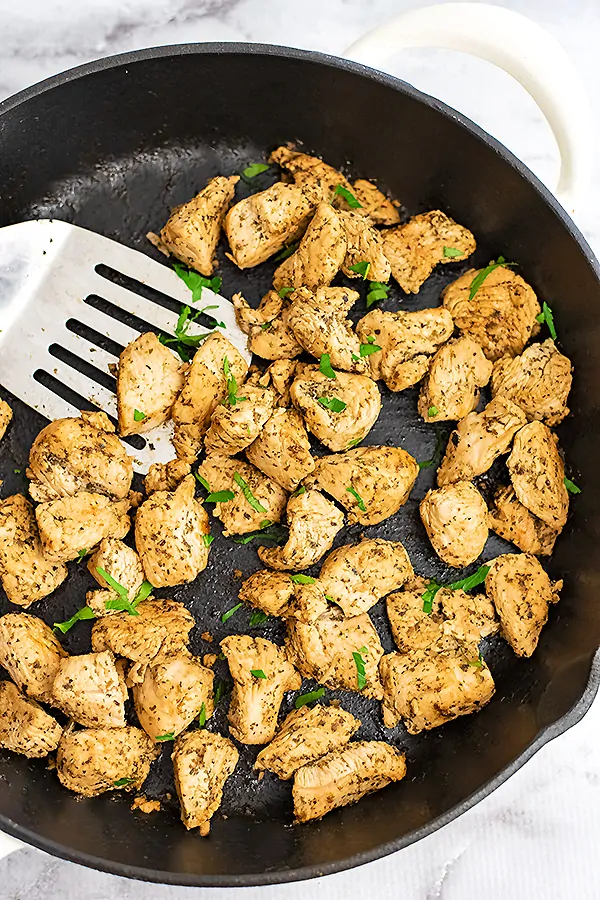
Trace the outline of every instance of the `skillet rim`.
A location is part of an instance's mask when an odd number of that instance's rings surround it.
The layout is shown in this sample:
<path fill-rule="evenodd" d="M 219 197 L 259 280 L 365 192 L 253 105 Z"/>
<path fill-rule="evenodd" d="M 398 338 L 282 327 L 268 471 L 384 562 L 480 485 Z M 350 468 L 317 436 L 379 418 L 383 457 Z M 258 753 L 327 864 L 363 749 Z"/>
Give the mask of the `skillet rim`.
<path fill-rule="evenodd" d="M 44 838 L 0 814 L 0 827 L 3 832 L 53 856 L 101 871 L 146 882 L 193 887 L 238 887 L 272 885 L 301 881 L 349 870 L 387 856 L 426 837 L 460 816 L 493 792 L 535 755 L 541 748 L 579 722 L 590 708 L 600 688 L 600 647 L 591 658 L 588 680 L 579 700 L 558 720 L 545 726 L 523 752 L 482 787 L 455 806 L 418 829 L 377 847 L 322 866 L 316 865 L 287 870 L 229 876 L 165 872 L 108 860 L 78 851 Z M 306 61 L 350 72 L 400 91 L 444 116 L 453 120 L 494 151 L 534 188 L 578 245 L 600 285 L 600 265 L 585 237 L 553 194 L 530 169 L 499 141 L 490 135 L 466 116 L 439 100 L 419 90 L 401 79 L 359 63 L 324 53 L 271 44 L 239 42 L 200 42 L 158 46 L 99 58 L 50 77 L 24 89 L 0 102 L 0 124 L 3 116 L 30 100 L 63 85 L 92 74 L 145 60 L 197 54 L 268 56 Z"/>

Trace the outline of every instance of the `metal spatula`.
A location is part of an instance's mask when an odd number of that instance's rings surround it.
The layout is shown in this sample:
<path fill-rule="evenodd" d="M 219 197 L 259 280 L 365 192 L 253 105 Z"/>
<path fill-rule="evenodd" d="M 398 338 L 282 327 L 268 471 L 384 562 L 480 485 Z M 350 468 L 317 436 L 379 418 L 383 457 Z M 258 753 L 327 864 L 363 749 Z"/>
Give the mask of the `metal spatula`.
<path fill-rule="evenodd" d="M 116 419 L 117 408 L 114 379 L 109 377 L 109 366 L 116 363 L 122 348 L 144 331 L 155 330 L 174 336 L 180 308 L 186 304 L 195 311 L 211 305 L 210 316 L 222 325 L 218 328 L 249 361 L 245 336 L 237 326 L 232 303 L 204 287 L 200 304 L 191 302 L 192 293 L 172 269 L 110 239 L 59 220 L 35 220 L 0 228 L 0 383 L 20 399 L 50 419 L 78 415 L 79 408 L 64 397 L 64 386 Z M 124 442 L 138 472 L 146 473 L 151 462 L 166 462 L 174 457 L 171 422 Z M 106 268 L 137 283 L 138 288 L 148 287 L 182 304 L 176 312 L 135 292 L 136 284 L 125 287 L 113 281 Z M 207 334 L 212 330 L 194 322 L 189 326 L 189 335 Z M 119 319 L 119 310 L 139 318 L 135 328 Z"/>

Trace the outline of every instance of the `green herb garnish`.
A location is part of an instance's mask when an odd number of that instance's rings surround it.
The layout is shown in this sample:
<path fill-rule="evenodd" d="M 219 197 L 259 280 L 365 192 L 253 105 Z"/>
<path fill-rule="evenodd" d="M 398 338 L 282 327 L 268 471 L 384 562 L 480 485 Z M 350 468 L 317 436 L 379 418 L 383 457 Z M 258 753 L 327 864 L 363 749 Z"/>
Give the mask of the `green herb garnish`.
<path fill-rule="evenodd" d="M 264 623 L 270 617 L 264 611 L 260 610 L 255 610 L 252 614 L 249 621 L 249 627 L 255 627 Z"/>
<path fill-rule="evenodd" d="M 203 727 L 206 723 L 207 718 L 206 707 L 204 702 L 202 702 L 198 718 L 198 723 L 199 727 Z"/>
<path fill-rule="evenodd" d="M 360 348 L 360 357 L 366 357 L 376 352 L 381 351 L 382 348 L 373 341 L 375 341 L 374 336 L 369 336 L 367 339 L 367 343 L 361 343 Z"/>
<path fill-rule="evenodd" d="M 432 613 L 433 607 L 433 602 L 437 593 L 443 586 L 434 581 L 431 581 L 425 590 L 422 596 L 423 602 L 423 612 L 429 615 Z"/>
<path fill-rule="evenodd" d="M 296 584 L 312 584 L 316 583 L 316 578 L 302 574 L 290 575 L 291 581 Z"/>
<path fill-rule="evenodd" d="M 299 241 L 296 241 L 286 247 L 281 251 L 274 257 L 274 261 L 283 261 L 289 257 L 295 252 L 299 245 Z"/>
<path fill-rule="evenodd" d="M 336 187 L 334 192 L 335 194 L 343 197 L 351 208 L 362 208 L 362 205 L 352 193 L 352 192 L 339 183 Z"/>
<path fill-rule="evenodd" d="M 542 303 L 542 312 L 536 317 L 536 321 L 541 324 L 546 323 L 551 336 L 555 342 L 557 339 L 557 334 L 554 322 L 553 313 L 551 309 L 545 301 Z"/>
<path fill-rule="evenodd" d="M 214 540 L 214 536 L 213 536 L 209 534 L 203 534 L 202 539 L 203 537 L 203 542 L 208 549 Z"/>
<path fill-rule="evenodd" d="M 253 676 L 258 679 L 267 679 L 266 675 L 262 669 L 251 669 L 250 671 Z"/>
<path fill-rule="evenodd" d="M 331 379 L 336 380 L 336 375 L 331 365 L 330 354 L 326 353 L 321 355 L 320 360 L 319 369 L 322 374 Z"/>
<path fill-rule="evenodd" d="M 226 354 L 223 358 L 223 371 L 226 378 L 228 397 L 228 405 L 231 407 L 235 407 L 237 403 L 245 401 L 246 397 L 237 396 L 237 381 L 231 370 L 231 368 Z"/>
<path fill-rule="evenodd" d="M 92 619 L 96 618 L 95 614 L 90 607 L 86 605 L 80 609 L 70 618 L 64 622 L 60 623 L 54 623 L 53 628 L 59 630 L 64 634 L 68 632 L 78 621 Z"/>
<path fill-rule="evenodd" d="M 210 502 L 217 503 L 228 502 L 235 498 L 235 493 L 231 490 L 228 489 L 215 492 L 211 492 L 204 500 L 204 502 Z"/>
<path fill-rule="evenodd" d="M 489 274 L 499 267 L 508 267 L 516 265 L 515 263 L 508 263 L 503 256 L 499 256 L 496 261 L 493 260 L 474 277 L 470 285 L 469 294 L 469 300 L 472 300 L 479 289 Z"/>
<path fill-rule="evenodd" d="M 291 495 L 291 497 L 295 497 L 300 495 L 306 492 L 306 487 L 302 484 L 297 487 L 297 488 Z"/>
<path fill-rule="evenodd" d="M 215 705 L 219 703 L 222 698 L 231 690 L 230 686 L 225 682 L 221 680 L 217 680 L 214 690 L 214 701 Z"/>
<path fill-rule="evenodd" d="M 456 248 L 444 246 L 443 251 L 443 256 L 446 258 L 455 258 L 464 255 L 463 251 Z"/>
<path fill-rule="evenodd" d="M 565 476 L 564 483 L 566 488 L 568 492 L 575 494 L 581 493 L 581 489 L 572 481 Z"/>
<path fill-rule="evenodd" d="M 325 408 L 332 412 L 339 413 L 346 409 L 347 404 L 339 399 L 334 397 L 330 398 L 324 397 L 319 397 L 318 402 Z"/>
<path fill-rule="evenodd" d="M 133 413 L 134 421 L 139 422 L 143 421 L 146 417 L 145 413 L 142 412 L 136 409 L 134 409 L 134 415 Z"/>
<path fill-rule="evenodd" d="M 436 442 L 434 452 L 432 458 L 418 463 L 420 469 L 425 469 L 438 464 L 440 462 L 445 441 L 444 432 L 440 429 L 436 429 Z"/>
<path fill-rule="evenodd" d="M 285 299 L 289 294 L 293 293 L 296 289 L 295 287 L 283 287 L 278 291 L 278 295 L 281 299 Z"/>
<path fill-rule="evenodd" d="M 363 499 L 353 487 L 347 487 L 346 490 L 348 492 L 354 497 L 357 503 L 358 507 L 362 512 L 366 512 L 366 506 Z"/>
<path fill-rule="evenodd" d="M 367 682 L 365 670 L 365 662 L 362 655 L 368 652 L 367 648 L 363 646 L 358 651 L 354 651 L 352 654 L 357 670 L 357 686 L 359 691 L 363 690 Z"/>
<path fill-rule="evenodd" d="M 120 788 L 128 785 L 134 783 L 135 779 L 127 777 L 122 778 L 118 779 L 114 782 L 114 787 Z"/>
<path fill-rule="evenodd" d="M 366 301 L 367 310 L 375 303 L 388 298 L 388 294 L 390 287 L 384 283 L 370 281 L 369 290 L 367 294 Z"/>
<path fill-rule="evenodd" d="M 245 178 L 251 179 L 262 173 L 266 171 L 270 168 L 270 165 L 262 163 L 254 163 L 249 165 L 245 168 L 241 174 Z"/>
<path fill-rule="evenodd" d="M 244 535 L 233 537 L 233 541 L 239 544 L 246 544 L 251 542 L 256 539 L 261 539 L 272 544 L 284 544 L 287 540 L 287 532 L 281 525 L 273 524 L 267 528 L 248 533 Z"/>
<path fill-rule="evenodd" d="M 433 607 L 433 601 L 437 593 L 440 589 L 445 588 L 452 590 L 459 590 L 468 591 L 484 582 L 490 569 L 490 565 L 482 565 L 475 573 L 465 578 L 446 585 L 431 581 L 422 596 L 423 600 L 423 613 L 431 614 Z"/>
<path fill-rule="evenodd" d="M 244 605 L 241 602 L 229 609 L 229 610 L 222 614 L 221 619 L 222 622 L 225 623 Z"/>
<path fill-rule="evenodd" d="M 266 513 L 267 509 L 255 498 L 249 486 L 239 473 L 235 472 L 234 475 L 234 481 L 240 488 L 250 506 L 257 512 Z"/>
<path fill-rule="evenodd" d="M 468 660 L 468 665 L 471 666 L 478 668 L 482 668 L 483 667 L 483 663 L 484 661 L 482 656 L 480 652 L 479 655 L 477 659 L 472 660 Z"/>
<path fill-rule="evenodd" d="M 366 280 L 372 264 L 368 261 L 360 261 L 348 267 L 350 271 L 362 276 L 363 280 Z"/>
<path fill-rule="evenodd" d="M 201 475 L 197 472 L 194 472 L 194 476 L 203 487 L 209 492 L 210 492 L 210 486 L 207 480 Z"/>
<path fill-rule="evenodd" d="M 428 412 L 428 416 L 431 417 L 437 416 L 439 412 L 438 408 L 434 405 L 433 405 L 429 407 Z"/>
<path fill-rule="evenodd" d="M 166 742 L 174 740 L 175 734 L 174 736 L 174 732 L 169 732 L 164 734 L 156 736 L 155 740 L 158 742 Z"/>
<path fill-rule="evenodd" d="M 111 576 L 106 570 L 101 567 L 97 567 L 96 571 L 107 583 L 111 589 L 117 593 L 117 599 L 106 601 L 105 608 L 112 610 L 126 611 L 131 615 L 139 615 L 134 604 L 129 598 L 128 590 Z"/>
<path fill-rule="evenodd" d="M 20 469 L 14 468 L 13 471 L 16 474 L 21 474 L 22 470 Z"/>
<path fill-rule="evenodd" d="M 324 696 L 325 690 L 322 686 L 317 689 L 298 696 L 295 701 L 295 708 L 298 709 L 310 703 L 319 699 Z"/>
<path fill-rule="evenodd" d="M 77 560 L 77 564 L 80 564 L 84 559 L 88 552 L 87 548 L 78 551 Z"/>

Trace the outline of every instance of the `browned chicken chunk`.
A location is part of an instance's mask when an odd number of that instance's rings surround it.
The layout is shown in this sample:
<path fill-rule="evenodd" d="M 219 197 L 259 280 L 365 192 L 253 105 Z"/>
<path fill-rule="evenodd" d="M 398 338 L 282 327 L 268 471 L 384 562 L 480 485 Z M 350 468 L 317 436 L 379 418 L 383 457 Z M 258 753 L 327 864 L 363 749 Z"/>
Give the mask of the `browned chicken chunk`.
<path fill-rule="evenodd" d="M 267 569 L 263 569 L 253 574 L 242 583 L 239 594 L 240 601 L 248 604 L 272 616 L 286 616 L 291 602 L 293 599 L 295 586 L 288 573 Z"/>
<path fill-rule="evenodd" d="M 9 613 L 0 617 L 0 665 L 4 667 L 18 687 L 30 698 L 43 702 L 50 702 L 52 695 L 52 687 L 61 662 L 67 655 L 51 629 L 46 623 L 37 617 L 26 613 Z"/>
<path fill-rule="evenodd" d="M 191 465 L 189 461 L 181 459 L 174 459 L 164 463 L 154 463 L 150 465 L 148 472 L 144 480 L 144 485 L 147 496 L 156 491 L 174 491 L 183 479 L 191 473 Z"/>
<path fill-rule="evenodd" d="M 298 367 L 296 360 L 283 359 L 274 361 L 268 367 L 264 373 L 260 376 L 260 383 L 264 385 L 269 385 L 275 390 L 278 395 L 278 406 L 287 407 L 291 404 L 290 393 L 290 388 L 295 376 Z"/>
<path fill-rule="evenodd" d="M 13 417 L 13 411 L 7 402 L 3 400 L 0 400 L 0 440 L 3 438 Z"/>
<path fill-rule="evenodd" d="M 558 531 L 564 526 L 568 515 L 569 497 L 564 482 L 564 466 L 558 450 L 556 435 L 543 423 L 535 421 L 526 425 L 517 432 L 507 463 L 515 493 L 519 501 L 532 513 L 548 525 Z"/>
<path fill-rule="evenodd" d="M 179 736 L 175 742 L 172 757 L 176 789 L 180 804 L 182 822 L 188 830 L 199 826 L 201 836 L 208 835 L 210 828 L 210 820 L 221 804 L 224 784 L 235 769 L 239 756 L 238 752 L 233 743 L 225 737 L 200 729 Z"/>
<path fill-rule="evenodd" d="M 302 679 L 288 658 L 285 649 L 263 638 L 253 638 L 247 635 L 232 635 L 221 641 L 221 648 L 227 659 L 234 684 L 228 715 L 230 730 L 233 737 L 245 744 L 265 744 L 272 740 L 276 732 L 278 714 L 285 691 L 300 689 Z"/>
<path fill-rule="evenodd" d="M 162 344 L 153 332 L 143 334 L 126 346 L 119 358 L 117 378 L 117 391 L 119 431 L 122 436 L 145 432 L 167 421 L 170 416 L 172 407 L 183 385 L 183 373 L 181 361 L 168 347 Z"/>
<path fill-rule="evenodd" d="M 340 216 L 330 204 L 324 202 L 319 204 L 295 252 L 280 263 L 273 276 L 273 286 L 277 291 L 283 288 L 305 286 L 312 290 L 329 285 L 342 266 L 346 257 L 347 247 L 346 231 Z"/>
<path fill-rule="evenodd" d="M 67 657 L 61 661 L 53 686 L 52 703 L 68 716 L 81 725 L 94 728 L 111 727 L 122 727 L 126 725 L 124 705 L 128 695 L 121 671 L 117 668 L 113 654 L 107 651 Z"/>
<path fill-rule="evenodd" d="M 198 474 L 208 482 L 211 492 L 229 491 L 235 495 L 231 499 L 216 503 L 213 514 L 222 521 L 225 535 L 249 533 L 264 527 L 264 521 L 279 522 L 285 509 L 287 495 L 279 484 L 248 463 L 224 456 L 212 455 L 207 457 L 198 469 Z"/>
<path fill-rule="evenodd" d="M 540 420 L 551 426 L 559 424 L 569 412 L 567 404 L 572 381 L 572 368 L 570 360 L 560 353 L 550 338 L 543 342 L 533 344 L 525 349 L 521 355 L 514 358 L 504 357 L 495 363 L 492 376 L 491 387 L 493 397 L 501 396 L 512 400 L 522 408 L 529 419 Z"/>
<path fill-rule="evenodd" d="M 419 576 L 404 584 L 403 589 L 388 596 L 386 600 L 387 613 L 394 641 L 400 651 L 408 653 L 414 650 L 425 650 L 444 637 L 441 624 L 439 590 L 432 600 L 432 611 L 428 614 L 423 610 L 424 596 L 428 582 Z"/>
<path fill-rule="evenodd" d="M 359 179 L 352 184 L 352 192 L 361 205 L 362 209 L 368 216 L 372 223 L 376 225 L 397 225 L 400 220 L 400 214 L 397 205 L 386 197 L 374 184 L 367 180 Z"/>
<path fill-rule="evenodd" d="M 248 350 L 266 360 L 293 359 L 302 352 L 302 348 L 296 339 L 288 321 L 289 301 L 287 297 L 283 298 L 275 291 L 271 290 L 262 299 L 257 309 L 251 308 L 241 294 L 234 294 L 232 299 L 235 309 L 237 323 L 243 332 L 248 335 Z"/>
<path fill-rule="evenodd" d="M 160 747 L 154 744 L 142 729 L 130 726 L 119 728 L 92 728 L 75 731 L 66 730 L 59 743 L 56 761 L 59 780 L 68 789 L 87 797 L 95 797 L 107 791 L 119 789 L 130 791 L 138 791 L 148 775 L 151 764 L 160 752 Z"/>
<path fill-rule="evenodd" d="M 482 496 L 475 486 L 469 482 L 461 481 L 428 492 L 420 505 L 421 518 L 433 547 L 438 556 L 450 566 L 461 568 L 475 561 L 482 552 L 488 537 L 487 507 Z"/>
<path fill-rule="evenodd" d="M 290 498 L 287 505 L 287 520 L 289 531 L 287 543 L 280 547 L 260 547 L 258 551 L 259 559 L 268 566 L 275 569 L 297 571 L 304 569 L 318 561 L 330 549 L 337 534 L 344 525 L 344 514 L 317 490 L 308 490 L 298 495 Z"/>
<path fill-rule="evenodd" d="M 284 490 L 292 492 L 296 489 L 301 481 L 313 471 L 315 463 L 310 451 L 310 445 L 302 417 L 296 409 L 278 408 L 266 423 L 258 436 L 246 450 L 246 455 L 249 461 L 269 478 L 278 483 Z"/>
<path fill-rule="evenodd" d="M 450 311 L 457 327 L 480 344 L 487 358 L 493 361 L 501 359 L 504 355 L 515 356 L 522 352 L 527 342 L 539 329 L 536 318 L 540 313 L 540 305 L 532 288 L 517 274 L 505 266 L 499 266 L 489 273 L 471 298 L 473 281 L 482 270 L 471 269 L 444 289 L 442 296 L 444 306 Z"/>
<path fill-rule="evenodd" d="M 279 164 L 292 176 L 296 185 L 308 189 L 323 201 L 330 204 L 334 202 L 338 203 L 342 198 L 335 192 L 338 185 L 347 190 L 351 190 L 351 186 L 340 172 L 318 158 L 295 150 L 285 146 L 281 146 L 271 153 L 270 161 Z"/>
<path fill-rule="evenodd" d="M 206 434 L 204 444 L 207 453 L 232 456 L 243 451 L 259 436 L 270 417 L 277 401 L 277 395 L 272 389 L 246 383 L 242 388 L 243 396 L 237 396 L 235 404 L 225 403 L 218 406 L 213 413 L 210 426 Z"/>
<path fill-rule="evenodd" d="M 281 780 L 289 780 L 298 769 L 321 758 L 332 751 L 338 750 L 348 743 L 350 739 L 360 726 L 361 722 L 344 709 L 331 706 L 317 705 L 311 708 L 305 706 L 289 713 L 271 743 L 258 754 L 255 765 L 255 769 L 273 771 Z"/>
<path fill-rule="evenodd" d="M 494 498 L 494 505 L 489 514 L 488 521 L 489 528 L 508 541 L 512 542 L 523 552 L 538 555 L 551 555 L 556 539 L 560 531 L 547 524 L 532 513 L 518 501 L 513 486 L 505 486 L 498 489 Z"/>
<path fill-rule="evenodd" d="M 325 287 L 317 289 L 314 293 L 307 288 L 299 288 L 291 296 L 291 304 L 288 314 L 288 323 L 301 346 L 319 360 L 323 354 L 328 354 L 332 368 L 359 373 L 367 373 L 369 368 L 367 359 L 360 356 L 360 340 L 354 332 L 351 321 L 347 317 L 349 310 L 359 298 L 359 292 L 337 287 Z"/>
<path fill-rule="evenodd" d="M 104 494 L 82 491 L 72 496 L 68 496 L 39 504 L 35 511 L 39 533 L 44 555 L 47 560 L 62 562 L 76 559 L 82 550 L 92 550 L 105 538 L 123 539 L 130 530 L 131 522 L 128 513 L 130 506 L 129 500 L 112 500 Z"/>
<path fill-rule="evenodd" d="M 417 410 L 426 422 L 448 420 L 458 420 L 463 418 L 476 408 L 479 398 L 479 388 L 485 386 L 491 377 L 492 365 L 485 357 L 480 346 L 468 337 L 460 337 L 450 341 L 440 348 L 434 356 L 427 374 L 421 386 Z"/>
<path fill-rule="evenodd" d="M 0 581 L 10 602 L 26 608 L 36 601 L 52 593 L 67 578 L 67 569 L 64 564 L 49 560 L 44 555 L 33 508 L 25 496 L 17 494 L 9 497 L 0 504 Z"/>
<path fill-rule="evenodd" d="M 548 618 L 549 604 L 558 602 L 562 581 L 552 582 L 534 555 L 522 553 L 501 555 L 490 563 L 491 568 L 486 579 L 486 592 L 494 604 L 500 618 L 502 633 L 514 651 L 519 656 L 530 657 L 536 648 L 541 631 Z"/>
<path fill-rule="evenodd" d="M 403 778 L 406 772 L 405 756 L 395 748 L 382 741 L 351 742 L 343 750 L 335 750 L 315 763 L 304 766 L 296 772 L 293 787 L 294 810 L 297 821 L 304 822 L 320 818 L 334 809 L 354 803 L 363 797 Z"/>
<path fill-rule="evenodd" d="M 352 278 L 364 278 L 381 283 L 385 283 L 389 281 L 391 274 L 390 264 L 384 252 L 384 240 L 361 210 L 345 212 L 340 211 L 339 215 L 344 229 L 347 243 L 346 254 L 342 268 L 345 275 Z M 366 273 L 355 272 L 351 267 L 360 263 L 367 263 L 368 267 Z"/>
<path fill-rule="evenodd" d="M 43 757 L 57 749 L 63 729 L 56 720 L 42 709 L 35 700 L 26 698 L 11 681 L 1 681 L 0 686 L 0 747 L 33 758 Z"/>
<path fill-rule="evenodd" d="M 476 250 L 475 238 L 471 232 L 438 210 L 434 210 L 413 217 L 405 224 L 384 232 L 384 251 L 391 265 L 392 275 L 406 293 L 417 293 L 424 282 L 439 263 L 450 263 L 464 260 Z"/>
<path fill-rule="evenodd" d="M 345 616 L 350 617 L 359 615 L 368 611 L 377 601 L 399 587 L 415 575 L 408 555 L 402 543 L 381 539 L 365 539 L 354 545 L 344 545 L 339 547 L 328 556 L 321 569 L 319 579 L 329 599 L 342 608 Z"/>
<path fill-rule="evenodd" d="M 106 538 L 100 544 L 97 550 L 88 561 L 87 567 L 93 577 L 103 589 L 91 591 L 86 594 L 86 601 L 97 617 L 118 612 L 118 610 L 107 609 L 106 604 L 110 601 L 117 599 L 118 595 L 110 586 L 98 570 L 102 569 L 123 587 L 126 591 L 130 601 L 134 600 L 144 581 L 144 572 L 140 558 L 136 552 L 121 541 L 113 538 Z"/>
<path fill-rule="evenodd" d="M 482 638 L 497 633 L 499 629 L 499 624 L 496 618 L 494 607 L 485 594 L 479 594 L 469 593 L 459 589 L 453 590 L 443 588 L 437 597 L 443 618 L 442 627 L 444 634 L 450 635 L 460 643 L 473 648 L 477 651 Z M 475 651 L 472 658 L 478 656 Z"/>
<path fill-rule="evenodd" d="M 179 735 L 204 710 L 205 720 L 213 714 L 213 672 L 202 665 L 198 659 L 188 654 L 179 654 L 156 666 L 148 667 L 142 682 L 133 685 L 133 696 L 136 713 L 141 726 L 153 740 L 166 734 Z"/>

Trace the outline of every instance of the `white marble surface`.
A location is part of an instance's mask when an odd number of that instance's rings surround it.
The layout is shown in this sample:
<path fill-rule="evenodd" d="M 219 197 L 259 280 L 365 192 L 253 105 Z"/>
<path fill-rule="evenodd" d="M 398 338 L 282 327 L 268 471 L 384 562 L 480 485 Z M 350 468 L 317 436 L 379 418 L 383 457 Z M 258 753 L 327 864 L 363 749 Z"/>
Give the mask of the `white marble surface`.
<path fill-rule="evenodd" d="M 370 898 L 377 900 L 470 900 L 475 896 L 491 900 L 599 900 L 600 872 L 597 849 L 600 841 L 600 699 L 581 723 L 548 745 L 494 794 L 458 820 L 414 846 L 362 869 L 306 883 L 274 888 L 245 889 L 243 897 L 271 900 Z M 0 0 L 0 99 L 47 76 L 93 58 L 147 46 L 190 41 L 231 40 L 264 41 L 339 53 L 361 34 L 399 11 L 417 5 L 417 0 L 249 0 L 31 0 L 17 7 L 13 0 Z M 481 62 L 443 51 L 403 53 L 386 68 L 466 113 L 506 143 L 549 185 L 553 185 L 559 161 L 550 131 L 530 99 L 510 78 Z M 39 900 L 46 897 L 73 900 L 116 900 L 203 897 L 231 899 L 241 892 L 227 889 L 207 891 L 146 885 L 79 868 L 26 848 L 0 862 L 0 900 Z M 595 0 L 507 0 L 501 4 L 533 17 L 550 30 L 571 54 L 591 92 L 596 122 L 600 121 L 600 63 L 597 50 L 600 37 L 600 4 Z M 600 199 L 600 158 L 596 151 L 596 179 L 576 217 L 592 246 L 600 255 L 600 227 L 596 213 Z"/>

